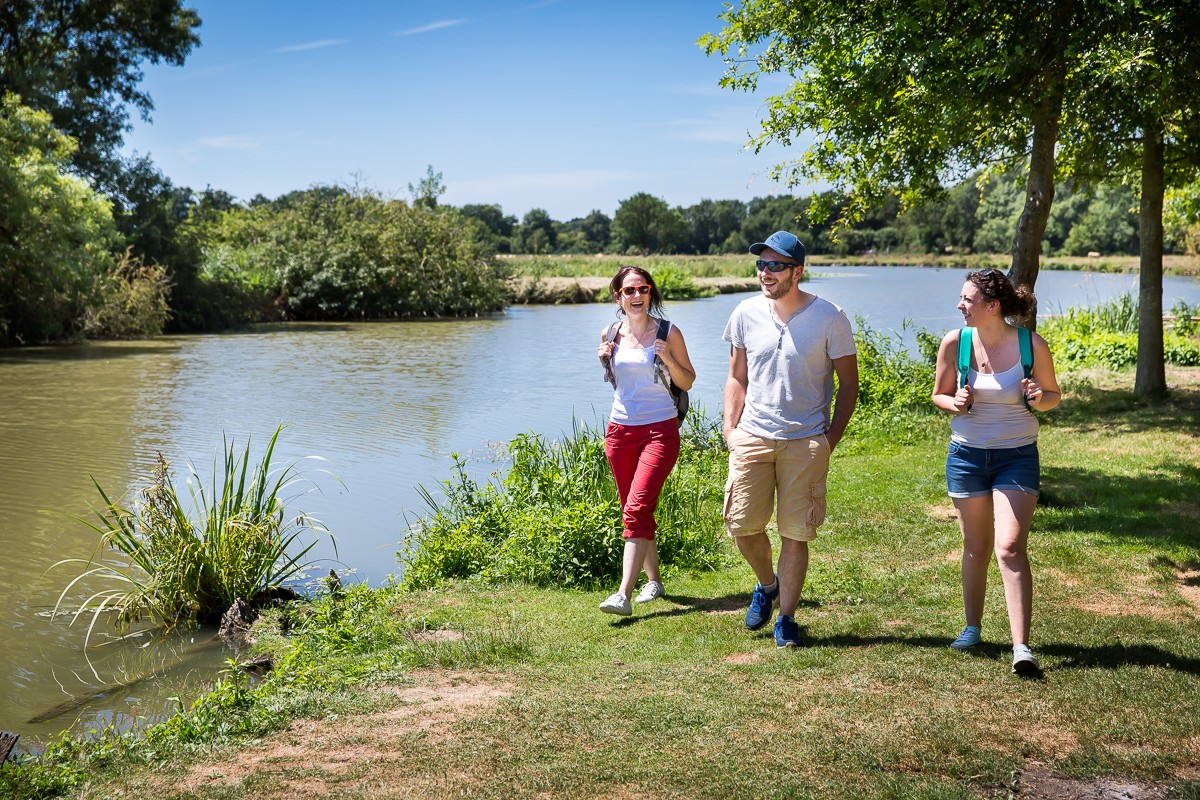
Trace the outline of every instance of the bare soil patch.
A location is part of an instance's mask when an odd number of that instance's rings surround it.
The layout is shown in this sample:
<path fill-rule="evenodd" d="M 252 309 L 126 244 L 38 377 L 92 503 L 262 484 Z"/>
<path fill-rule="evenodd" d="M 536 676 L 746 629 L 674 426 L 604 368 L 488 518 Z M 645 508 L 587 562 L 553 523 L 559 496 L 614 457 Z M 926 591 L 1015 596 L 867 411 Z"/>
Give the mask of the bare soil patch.
<path fill-rule="evenodd" d="M 1187 569 L 1181 568 L 1176 570 L 1177 584 L 1180 593 L 1189 604 L 1195 609 L 1200 610 L 1200 568 Z"/>
<path fill-rule="evenodd" d="M 1165 788 L 1161 785 L 1136 783 L 1118 778 L 1107 778 L 1092 780 L 1078 780 L 1040 766 L 1034 766 L 1019 774 L 1012 796 L 1029 800 L 1165 800 L 1167 793 Z"/>
<path fill-rule="evenodd" d="M 257 794 L 262 798 L 314 798 L 342 794 L 359 782 L 354 773 L 369 765 L 361 780 L 376 785 L 388 785 L 390 771 L 400 772 L 399 738 L 419 731 L 433 741 L 446 735 L 446 729 L 456 722 L 488 712 L 503 698 L 510 696 L 513 688 L 491 676 L 460 672 L 423 671 L 412 674 L 414 684 L 378 689 L 401 703 L 398 707 L 383 712 L 329 720 L 296 720 L 285 730 L 243 750 L 224 754 L 219 762 L 196 765 L 169 786 L 159 787 L 188 795 L 204 787 L 233 787 L 252 776 L 267 776 L 265 784 L 271 788 Z M 396 781 L 404 781 L 402 774 L 396 774 Z"/>

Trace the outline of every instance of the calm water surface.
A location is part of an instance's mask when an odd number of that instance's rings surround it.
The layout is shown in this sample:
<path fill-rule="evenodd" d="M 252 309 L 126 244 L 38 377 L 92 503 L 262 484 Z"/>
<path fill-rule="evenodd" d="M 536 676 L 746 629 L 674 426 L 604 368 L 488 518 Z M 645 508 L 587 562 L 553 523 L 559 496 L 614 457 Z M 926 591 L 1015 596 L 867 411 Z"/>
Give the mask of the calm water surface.
<path fill-rule="evenodd" d="M 353 570 L 351 579 L 378 585 L 399 571 L 396 557 L 410 519 L 424 512 L 417 485 L 434 490 L 449 476 L 452 452 L 468 458 L 478 478 L 502 466 L 504 443 L 529 430 L 555 438 L 578 419 L 595 425 L 606 416 L 611 396 L 594 355 L 600 329 L 615 317 L 609 305 L 517 307 L 493 318 L 446 322 L 287 325 L 259 333 L 164 338 L 145 342 L 0 352 L 0 593 L 0 728 L 23 734 L 25 746 L 71 725 L 78 731 L 159 714 L 167 698 L 206 681 L 230 654 L 205 631 L 157 645 L 140 640 L 84 650 L 85 620 L 70 626 L 49 612 L 79 566 L 50 567 L 61 559 L 93 557 L 97 536 L 70 516 L 85 516 L 97 496 L 91 478 L 115 495 L 138 489 L 160 450 L 179 473 L 189 462 L 206 476 L 224 436 L 258 453 L 278 424 L 288 424 L 279 444 L 279 464 L 316 455 L 325 460 L 304 462 L 312 488 L 288 506 L 319 516 L 335 537 L 318 545 L 324 569 Z M 965 271 L 898 267 L 819 269 L 807 287 L 882 331 L 899 331 L 907 323 L 939 332 L 960 324 L 955 305 Z M 729 354 L 720 336 L 732 307 L 749 295 L 729 295 L 667 307 L 686 337 L 698 377 L 692 405 L 717 413 Z M 1044 271 L 1037 281 L 1042 312 L 1093 303 L 1136 290 L 1137 276 Z M 1200 303 L 1200 281 L 1166 277 L 1163 304 Z M 26 721 L 62 704 L 63 713 L 38 724 Z M 75 603 L 100 586 L 80 585 L 67 598 Z"/>

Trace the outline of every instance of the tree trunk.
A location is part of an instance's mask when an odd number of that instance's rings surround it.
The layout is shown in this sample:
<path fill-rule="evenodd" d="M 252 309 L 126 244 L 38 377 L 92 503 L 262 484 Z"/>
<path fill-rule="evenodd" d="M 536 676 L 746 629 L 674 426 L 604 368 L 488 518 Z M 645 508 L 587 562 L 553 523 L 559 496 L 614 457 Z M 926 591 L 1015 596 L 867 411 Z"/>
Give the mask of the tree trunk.
<path fill-rule="evenodd" d="M 1143 140 L 1140 207 L 1139 212 L 1140 257 L 1138 346 L 1135 382 L 1135 394 L 1152 401 L 1161 401 L 1166 395 L 1162 307 L 1164 170 L 1165 152 L 1161 129 L 1147 127 Z"/>
<path fill-rule="evenodd" d="M 1032 142 L 1025 205 L 1018 221 L 1012 252 L 1012 262 L 1009 276 L 1015 285 L 1023 285 L 1033 291 L 1039 271 L 1041 242 L 1045 232 L 1055 192 L 1055 151 L 1064 96 L 1064 78 L 1059 74 L 1048 76 L 1042 97 L 1034 108 Z M 1035 304 L 1028 317 L 1015 320 L 1019 324 L 1032 330 L 1036 329 L 1037 308 Z"/>

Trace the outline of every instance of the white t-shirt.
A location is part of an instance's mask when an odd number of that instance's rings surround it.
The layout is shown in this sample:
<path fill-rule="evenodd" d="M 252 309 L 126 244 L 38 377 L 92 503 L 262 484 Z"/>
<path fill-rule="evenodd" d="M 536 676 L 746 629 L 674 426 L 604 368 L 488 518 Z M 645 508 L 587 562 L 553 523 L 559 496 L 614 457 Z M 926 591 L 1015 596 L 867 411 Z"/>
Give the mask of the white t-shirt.
<path fill-rule="evenodd" d="M 798 439 L 822 434 L 828 429 L 834 388 L 833 360 L 857 353 L 852 326 L 843 309 L 819 297 L 781 326 L 772 313 L 769 299 L 761 294 L 743 301 L 734 309 L 722 337 L 733 346 L 747 351 L 748 382 L 745 406 L 737 428 L 760 437 L 774 439 Z"/>

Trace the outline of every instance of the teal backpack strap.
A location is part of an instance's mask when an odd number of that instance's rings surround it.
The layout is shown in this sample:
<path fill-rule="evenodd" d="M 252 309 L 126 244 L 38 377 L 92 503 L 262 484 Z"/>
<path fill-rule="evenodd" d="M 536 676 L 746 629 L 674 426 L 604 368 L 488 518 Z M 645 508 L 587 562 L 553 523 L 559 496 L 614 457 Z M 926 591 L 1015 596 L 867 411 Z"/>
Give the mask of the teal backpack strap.
<path fill-rule="evenodd" d="M 958 354 L 958 389 L 967 385 L 972 349 L 972 329 L 969 327 L 964 327 L 960 329 Z"/>
<path fill-rule="evenodd" d="M 1022 327 L 1017 327 L 1020 353 L 1020 360 L 1023 370 L 1024 378 L 1029 379 L 1032 375 L 1032 369 L 1034 361 L 1032 352 L 1031 333 L 1029 329 Z M 1025 405 L 1028 410 L 1033 411 L 1026 397 L 1025 400 Z"/>
<path fill-rule="evenodd" d="M 1032 368 L 1034 363 L 1032 350 L 1031 333 L 1028 328 L 1018 327 L 1018 334 L 1020 353 L 1020 360 L 1022 365 L 1025 378 L 1030 378 L 1032 374 Z"/>

